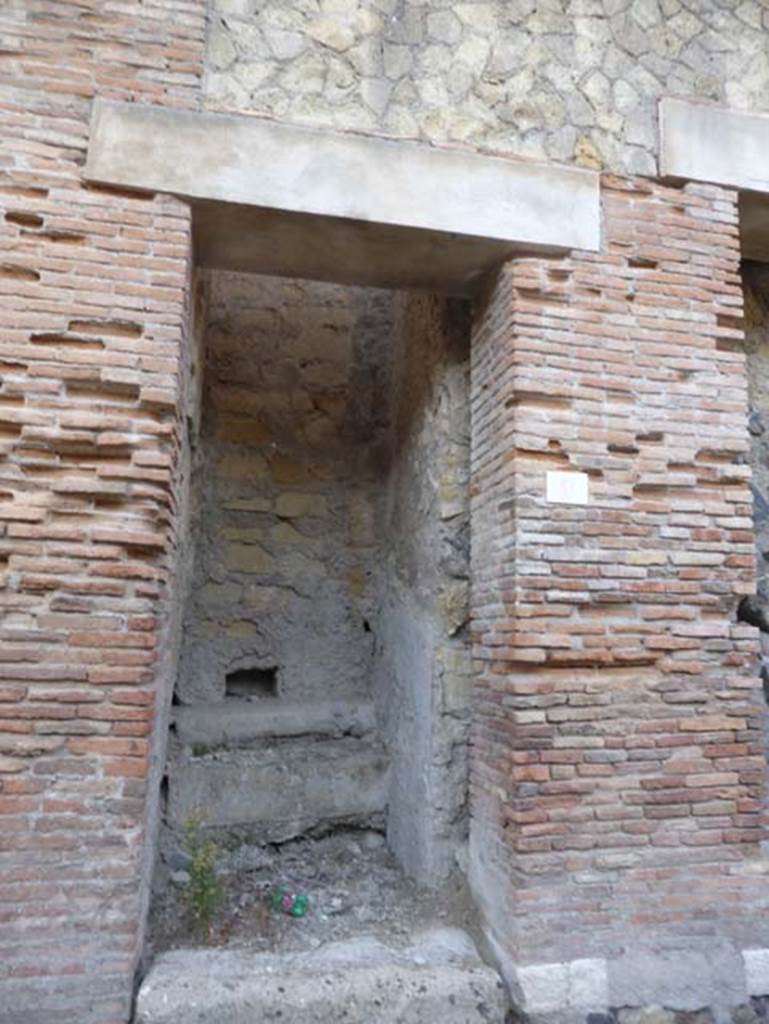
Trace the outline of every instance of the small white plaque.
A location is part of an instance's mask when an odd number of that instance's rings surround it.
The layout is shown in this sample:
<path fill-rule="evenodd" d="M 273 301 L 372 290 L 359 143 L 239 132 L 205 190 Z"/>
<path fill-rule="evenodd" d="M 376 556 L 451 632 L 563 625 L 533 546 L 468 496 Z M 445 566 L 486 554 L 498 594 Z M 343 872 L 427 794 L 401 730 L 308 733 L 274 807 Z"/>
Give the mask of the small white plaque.
<path fill-rule="evenodd" d="M 747 991 L 749 996 L 764 995 L 769 991 L 769 949 L 764 948 L 744 949 L 742 953 L 746 976 Z"/>
<path fill-rule="evenodd" d="M 579 472 L 547 471 L 546 478 L 546 501 L 554 503 L 577 504 L 585 505 L 589 502 L 588 479 L 587 474 Z"/>

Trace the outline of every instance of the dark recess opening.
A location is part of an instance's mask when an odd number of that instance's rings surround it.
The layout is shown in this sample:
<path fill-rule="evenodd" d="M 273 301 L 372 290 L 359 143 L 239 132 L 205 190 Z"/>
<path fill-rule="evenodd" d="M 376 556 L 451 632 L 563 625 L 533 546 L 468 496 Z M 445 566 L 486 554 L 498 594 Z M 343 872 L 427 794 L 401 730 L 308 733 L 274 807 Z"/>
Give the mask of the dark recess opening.
<path fill-rule="evenodd" d="M 225 693 L 226 697 L 247 698 L 277 697 L 277 668 L 271 667 L 269 668 L 252 668 L 236 670 L 227 674 L 225 682 Z"/>

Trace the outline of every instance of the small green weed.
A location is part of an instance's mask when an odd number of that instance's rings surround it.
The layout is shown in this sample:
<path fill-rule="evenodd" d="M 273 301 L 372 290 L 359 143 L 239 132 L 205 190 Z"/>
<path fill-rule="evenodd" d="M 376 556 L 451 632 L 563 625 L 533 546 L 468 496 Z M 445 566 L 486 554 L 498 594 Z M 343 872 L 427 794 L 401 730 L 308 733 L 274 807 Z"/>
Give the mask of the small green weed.
<path fill-rule="evenodd" d="M 189 869 L 190 881 L 186 889 L 186 897 L 187 907 L 194 927 L 210 936 L 214 914 L 223 896 L 223 888 L 216 876 L 216 864 L 219 852 L 217 845 L 202 834 L 203 816 L 196 812 L 188 817 L 184 827 L 184 845 L 191 858 Z"/>

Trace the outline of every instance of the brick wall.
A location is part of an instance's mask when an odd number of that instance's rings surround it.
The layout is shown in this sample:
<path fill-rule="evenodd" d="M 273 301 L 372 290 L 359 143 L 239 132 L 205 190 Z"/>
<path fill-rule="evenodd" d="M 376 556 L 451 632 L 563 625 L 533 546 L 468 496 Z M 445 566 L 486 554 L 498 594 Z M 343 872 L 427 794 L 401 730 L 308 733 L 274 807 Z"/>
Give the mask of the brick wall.
<path fill-rule="evenodd" d="M 561 260 L 514 260 L 493 283 L 477 321 L 473 349 L 473 595 L 475 654 L 479 670 L 474 755 L 472 854 L 476 889 L 509 953 L 521 962 L 607 954 L 633 942 L 639 950 L 652 935 L 687 935 L 691 943 L 734 940 L 738 947 L 767 944 L 767 919 L 744 911 L 766 897 L 757 860 L 764 775 L 756 633 L 736 620 L 736 604 L 754 585 L 752 510 L 747 459 L 746 390 L 735 195 L 699 184 L 675 189 L 652 183 L 604 179 L 605 251 Z M 589 475 L 588 506 L 545 503 L 546 471 L 580 471 Z"/>
<path fill-rule="evenodd" d="M 56 1019 L 86 1024 L 116 1024 L 127 1018 L 146 890 L 148 779 L 161 751 L 153 748 L 153 715 L 164 702 L 170 658 L 159 659 L 158 650 L 170 651 L 172 621 L 165 586 L 173 569 L 182 426 L 178 413 L 185 382 L 183 343 L 190 258 L 189 211 L 175 199 L 85 187 L 81 181 L 92 96 L 191 107 L 197 100 L 204 23 L 204 0 L 155 0 L 131 4 L 86 0 L 8 0 L 0 8 L 0 519 L 0 1019 L 6 1024 Z"/>
<path fill-rule="evenodd" d="M 736 601 L 754 588 L 735 196 L 703 185 L 681 188 L 605 179 L 606 246 L 601 254 L 509 263 L 490 289 L 473 348 L 473 594 L 477 680 L 472 858 L 478 892 L 510 953 L 523 962 L 570 955 L 602 954 L 661 936 L 769 945 L 757 849 L 764 784 L 755 634 L 735 621 Z M 177 200 L 83 186 L 81 179 L 92 96 L 194 107 L 198 101 L 205 0 L 7 0 L 0 10 L 0 725 L 0 1021 L 10 1024 L 63 1019 L 85 1024 L 118 1024 L 128 1017 L 132 976 L 140 949 L 157 780 L 175 652 L 177 610 L 170 599 L 186 488 L 184 422 L 190 246 L 189 210 Z M 544 504 L 547 469 L 588 472 L 592 499 L 587 507 Z"/>

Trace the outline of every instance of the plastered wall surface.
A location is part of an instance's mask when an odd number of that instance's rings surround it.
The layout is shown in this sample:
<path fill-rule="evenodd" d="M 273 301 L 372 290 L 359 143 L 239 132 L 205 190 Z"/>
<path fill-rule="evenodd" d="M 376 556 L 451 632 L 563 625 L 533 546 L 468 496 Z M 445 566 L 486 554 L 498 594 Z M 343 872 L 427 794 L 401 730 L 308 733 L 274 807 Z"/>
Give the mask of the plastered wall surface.
<path fill-rule="evenodd" d="M 228 0 L 214 0 L 208 30 L 204 93 L 206 107 L 254 113 L 296 123 L 477 147 L 517 156 L 572 162 L 621 172 L 656 174 L 656 101 L 663 95 L 718 101 L 737 108 L 768 110 L 769 56 L 766 45 L 769 11 L 760 0 L 466 0 Z"/>
<path fill-rule="evenodd" d="M 455 864 L 455 855 L 467 832 L 467 771 L 472 669 L 467 631 L 469 612 L 469 308 L 464 304 L 427 296 L 399 295 L 393 331 L 390 454 L 382 532 L 382 577 L 375 673 L 377 710 L 392 757 L 387 839 L 408 872 L 427 885 L 445 877 Z"/>

